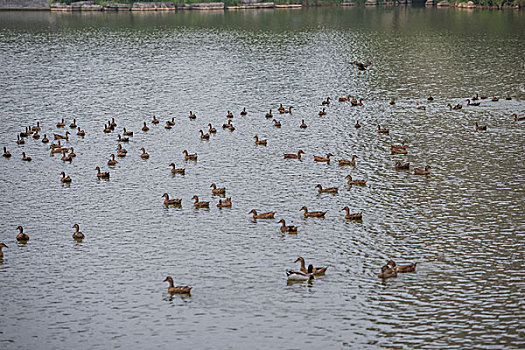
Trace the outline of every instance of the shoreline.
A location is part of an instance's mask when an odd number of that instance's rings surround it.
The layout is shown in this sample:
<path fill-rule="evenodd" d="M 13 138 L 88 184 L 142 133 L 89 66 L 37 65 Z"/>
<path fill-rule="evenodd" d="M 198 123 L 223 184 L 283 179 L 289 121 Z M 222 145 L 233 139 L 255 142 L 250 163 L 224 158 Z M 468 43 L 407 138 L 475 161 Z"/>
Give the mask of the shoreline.
<path fill-rule="evenodd" d="M 231 11 L 261 9 L 296 9 L 318 7 L 390 7 L 412 6 L 411 0 L 377 2 L 376 0 L 368 0 L 363 3 L 356 3 L 349 1 L 338 3 L 317 3 L 295 4 L 276 4 L 272 2 L 243 2 L 242 4 L 230 6 L 221 2 L 197 3 L 190 4 L 169 2 L 137 2 L 132 5 L 121 3 L 109 3 L 104 6 L 97 4 L 93 1 L 80 1 L 69 4 L 63 3 L 55 3 L 44 6 L 12 6 L 0 7 L 0 11 L 39 11 L 62 12 L 164 12 L 191 11 Z M 521 10 L 520 4 L 505 4 L 501 6 L 493 5 L 484 5 L 476 4 L 472 1 L 450 3 L 445 0 L 440 1 L 428 0 L 422 5 L 426 8 L 452 8 L 464 10 Z"/>

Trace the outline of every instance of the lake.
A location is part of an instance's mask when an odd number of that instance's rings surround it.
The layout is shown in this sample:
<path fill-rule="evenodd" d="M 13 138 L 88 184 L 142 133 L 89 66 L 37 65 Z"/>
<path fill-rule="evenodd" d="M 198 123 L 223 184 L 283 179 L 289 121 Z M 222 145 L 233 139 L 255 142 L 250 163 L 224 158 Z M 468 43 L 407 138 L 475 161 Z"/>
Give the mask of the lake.
<path fill-rule="evenodd" d="M 525 201 L 525 124 L 510 115 L 525 115 L 525 17 L 522 11 L 473 11 L 414 7 L 374 8 L 359 7 L 228 12 L 106 13 L 0 12 L 0 141 L 14 156 L 0 159 L 0 242 L 7 244 L 0 267 L 0 347 L 4 349 L 105 349 L 112 348 L 243 349 L 247 348 L 310 349 L 408 349 L 523 348 Z M 53 134 L 73 133 L 64 144 L 78 155 L 71 163 L 61 161 L 61 154 L 50 155 L 49 146 L 29 136 L 23 146 L 16 143 L 17 134 L 38 122 L 53 144 Z M 329 266 L 326 275 L 309 282 L 287 283 L 285 270 L 298 268 L 298 256 L 317 266 Z M 418 262 L 417 271 L 384 280 L 376 276 L 389 258 L 400 264 Z M 130 142 L 122 144 L 129 152 L 114 168 L 106 165 L 123 127 L 135 133 Z M 177 284 L 193 286 L 191 296 L 169 295 L 164 278 L 170 274 Z M 224 187 L 234 206 L 217 209 L 218 196 L 212 196 L 210 184 Z M 275 219 L 254 221 L 248 211 L 276 211 Z M 327 212 L 325 219 L 303 218 L 301 207 Z M 390 145 L 406 141 L 409 155 L 390 155 Z M 164 207 L 162 193 L 182 199 L 182 207 Z M 344 207 L 363 214 L 362 221 L 344 220 Z M 298 227 L 298 234 L 281 234 L 279 220 Z M 19 224 L 31 238 L 26 245 L 15 242 Z M 219 130 L 206 141 L 200 139 L 199 130 L 208 131 L 208 122 Z M 490 97 L 468 107 L 466 99 L 487 91 Z M 75 222 L 86 237 L 82 244 L 71 239 Z M 191 197 L 210 202 L 210 209 L 193 209 Z M 234 132 L 222 128 L 228 111 L 233 111 Z M 315 185 L 339 188 L 339 194 L 318 194 Z M 74 120 L 87 133 L 83 139 L 67 126 Z M 351 95 L 364 100 L 361 107 L 337 99 Z M 429 176 L 414 176 L 413 167 L 431 166 Z M 103 133 L 104 125 L 113 117 L 118 125 L 113 133 Z M 322 156 L 333 153 L 331 164 L 313 162 L 313 155 Z M 366 186 L 348 186 L 344 177 L 367 180 Z M 373 63 L 361 76 L 353 60 Z M 356 154 L 356 166 L 338 166 L 338 159 L 349 159 Z M 110 181 L 98 180 L 96 166 L 110 173 Z M 171 175 L 169 163 L 186 169 L 185 175 Z M 183 150 L 198 154 L 198 162 L 184 161 Z M 393 169 L 396 161 L 411 162 L 409 171 Z M 327 96 L 332 99 L 325 116 L 317 116 Z M 294 153 L 304 150 L 301 160 L 283 158 L 283 153 Z M 292 114 L 278 114 L 279 104 L 294 107 Z M 62 170 L 73 179 L 71 186 L 60 183 Z M 267 146 L 254 145 L 254 135 L 269 141 Z M 264 116 L 271 109 L 281 128 Z M 377 125 L 391 129 L 387 135 L 377 133 Z M 175 126 L 169 131 L 163 125 L 174 117 Z M 140 158 L 142 146 L 151 156 L 146 160 Z M 488 126 L 486 131 L 476 131 L 475 123 Z M 33 159 L 22 163 L 22 151 Z M 65 129 L 54 126 L 64 117 Z M 151 130 L 140 131 L 145 120 Z M 447 104 L 464 106 L 450 111 Z M 150 123 L 154 114 L 161 123 Z M 308 128 L 299 128 L 303 118 Z"/>

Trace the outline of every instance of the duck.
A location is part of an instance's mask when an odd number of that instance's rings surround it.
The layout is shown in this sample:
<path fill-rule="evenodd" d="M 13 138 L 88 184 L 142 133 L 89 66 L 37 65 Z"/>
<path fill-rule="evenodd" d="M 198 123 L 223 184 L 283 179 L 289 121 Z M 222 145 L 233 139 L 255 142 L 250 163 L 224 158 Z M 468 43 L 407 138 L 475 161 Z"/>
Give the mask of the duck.
<path fill-rule="evenodd" d="M 25 152 L 22 152 L 22 161 L 26 161 L 29 162 L 33 159 L 30 157 L 26 156 Z"/>
<path fill-rule="evenodd" d="M 117 141 L 120 142 L 129 142 L 129 137 L 121 137 L 121 136 L 119 133 Z"/>
<path fill-rule="evenodd" d="M 193 201 L 194 199 L 194 207 L 197 208 L 209 208 L 209 202 L 203 201 L 199 201 L 199 199 L 197 195 L 194 195 L 192 198 Z"/>
<path fill-rule="evenodd" d="M 304 210 L 304 214 L 303 214 L 305 218 L 313 217 L 318 218 L 324 218 L 327 211 L 317 211 L 309 212 L 306 206 L 304 206 L 299 210 L 302 211 Z"/>
<path fill-rule="evenodd" d="M 247 114 L 246 108 L 244 107 L 242 111 L 240 113 L 241 116 L 246 116 Z"/>
<path fill-rule="evenodd" d="M 505 94 L 505 100 L 512 100 L 512 98 L 508 92 Z"/>
<path fill-rule="evenodd" d="M 351 106 L 358 106 L 358 102 L 357 98 L 354 97 L 350 99 Z"/>
<path fill-rule="evenodd" d="M 79 225 L 77 224 L 75 224 L 71 227 L 75 229 L 75 231 L 72 235 L 72 238 L 78 241 L 82 241 L 85 237 L 83 233 L 79 231 Z"/>
<path fill-rule="evenodd" d="M 228 110 L 227 113 L 226 118 L 233 118 L 234 116 L 232 112 Z"/>
<path fill-rule="evenodd" d="M 145 121 L 143 122 L 143 126 L 141 130 L 144 132 L 145 132 L 149 131 L 149 127 L 147 125 Z"/>
<path fill-rule="evenodd" d="M 25 141 L 21 138 L 19 137 L 21 136 L 17 135 L 17 140 L 16 142 L 18 145 L 25 144 Z"/>
<path fill-rule="evenodd" d="M 172 167 L 171 172 L 173 174 L 178 174 L 185 175 L 185 168 L 176 168 L 174 163 L 170 163 L 172 164 L 168 165 Z"/>
<path fill-rule="evenodd" d="M 499 101 L 499 97 L 496 97 L 494 94 L 491 100 L 491 101 L 495 102 Z"/>
<path fill-rule="evenodd" d="M 163 203 L 164 203 L 165 206 L 173 205 L 174 206 L 180 206 L 182 201 L 182 199 L 174 198 L 175 199 L 170 199 L 168 194 L 166 193 L 165 193 L 161 196 L 164 198 L 165 198 Z"/>
<path fill-rule="evenodd" d="M 366 186 L 366 180 L 359 179 L 357 180 L 353 180 L 351 175 L 348 175 L 344 178 L 347 179 L 348 179 L 347 184 L 349 185 L 353 185 Z"/>
<path fill-rule="evenodd" d="M 167 123 L 166 124 L 170 126 L 174 126 L 175 125 L 174 118 L 173 116 L 170 122 L 169 120 L 165 122 Z"/>
<path fill-rule="evenodd" d="M 396 101 L 395 102 L 395 98 L 392 97 L 389 103 L 391 105 L 395 105 Z"/>
<path fill-rule="evenodd" d="M 346 96 L 348 97 L 339 97 L 338 100 L 340 102 L 345 102 L 350 101 L 353 97 L 350 95 Z"/>
<path fill-rule="evenodd" d="M 65 135 L 56 134 L 52 134 L 54 135 L 54 140 L 58 140 L 60 139 L 63 140 L 61 139 L 68 141 L 69 139 L 69 133 L 70 135 L 69 131 L 66 131 Z"/>
<path fill-rule="evenodd" d="M 3 151 L 4 151 L 2 156 L 5 158 L 10 158 L 12 156 L 10 152 L 5 148 L 7 147 L 3 147 Z"/>
<path fill-rule="evenodd" d="M 73 129 L 77 128 L 76 119 L 72 120 L 74 121 L 68 126 Z"/>
<path fill-rule="evenodd" d="M 59 180 L 63 183 L 71 183 L 72 181 L 70 177 L 68 175 L 66 178 L 66 175 L 64 171 L 61 172 L 62 178 Z"/>
<path fill-rule="evenodd" d="M 63 154 L 61 158 L 61 160 L 65 162 L 67 161 L 71 162 L 73 159 L 74 158 L 70 156 L 70 155 L 66 153 L 67 151 L 67 149 L 62 149 L 62 154 Z"/>
<path fill-rule="evenodd" d="M 350 210 L 348 206 L 346 206 L 341 210 L 344 210 L 346 212 L 345 217 L 345 219 L 350 220 L 362 220 L 362 212 L 352 213 L 350 213 Z"/>
<path fill-rule="evenodd" d="M 355 159 L 359 157 L 358 156 L 354 154 L 351 160 L 344 159 L 340 159 L 338 162 L 340 166 L 350 165 L 351 166 L 355 166 L 356 164 L 356 163 Z"/>
<path fill-rule="evenodd" d="M 319 116 L 323 116 L 327 114 L 327 111 L 326 113 L 324 106 L 322 110 L 322 112 L 321 110 L 318 114 Z"/>
<path fill-rule="evenodd" d="M 49 140 L 46 133 L 45 135 L 44 133 L 44 135 L 41 141 L 43 143 L 48 143 L 49 141 Z"/>
<path fill-rule="evenodd" d="M 225 187 L 221 188 L 217 188 L 217 187 L 213 182 L 210 187 L 212 188 L 212 195 L 225 195 L 226 191 L 226 189 Z"/>
<path fill-rule="evenodd" d="M 34 132 L 38 132 L 41 131 L 41 128 L 38 120 L 36 123 L 36 126 L 32 127 L 32 129 Z"/>
<path fill-rule="evenodd" d="M 479 100 L 479 96 L 477 92 L 476 95 L 473 97 L 472 98 L 473 101 Z"/>
<path fill-rule="evenodd" d="M 489 97 L 488 92 L 485 92 L 481 94 L 480 98 L 483 99 L 487 99 Z"/>
<path fill-rule="evenodd" d="M 397 271 L 393 268 L 388 265 L 386 265 L 381 268 L 381 273 L 378 274 L 378 277 L 384 279 L 390 278 L 393 277 L 397 277 Z"/>
<path fill-rule="evenodd" d="M 168 293 L 171 294 L 191 294 L 191 291 L 192 287 L 188 286 L 174 286 L 174 282 L 172 277 L 168 276 L 167 276 L 163 282 L 169 282 Z"/>
<path fill-rule="evenodd" d="M 272 109 L 270 109 L 268 113 L 265 114 L 265 117 L 268 118 L 273 118 Z"/>
<path fill-rule="evenodd" d="M 426 106 L 419 105 L 415 108 L 418 110 L 426 110 Z"/>
<path fill-rule="evenodd" d="M 57 147 L 55 147 L 51 149 L 51 155 L 59 153 L 64 153 L 62 152 L 66 151 L 68 150 L 65 148 L 61 148 L 60 145 Z"/>
<path fill-rule="evenodd" d="M 198 118 L 195 116 L 197 115 L 191 112 L 193 111 L 190 111 L 189 114 L 189 119 L 194 119 Z"/>
<path fill-rule="evenodd" d="M 408 148 L 409 147 L 405 145 L 406 141 L 407 140 L 403 140 L 400 145 L 392 144 L 391 146 L 391 150 L 394 149 L 402 149 L 404 150 Z"/>
<path fill-rule="evenodd" d="M 286 233 L 284 232 L 293 233 L 297 233 L 298 231 L 298 227 L 296 226 L 286 226 L 286 223 L 284 219 L 282 219 L 278 222 L 281 223 L 281 227 L 280 228 L 281 232 Z"/>
<path fill-rule="evenodd" d="M 132 131 L 127 131 L 126 128 L 123 128 L 123 130 L 122 134 L 125 136 L 133 136 L 134 134 L 134 132 Z M 145 121 L 144 124 L 145 126 Z"/>
<path fill-rule="evenodd" d="M 99 167 L 98 166 L 94 169 L 97 170 L 97 178 L 102 179 L 109 179 L 110 177 L 110 173 L 108 172 L 101 172 Z"/>
<path fill-rule="evenodd" d="M 232 123 L 230 119 L 226 124 L 223 124 L 223 129 L 228 129 L 233 132 L 235 129 L 235 128 Z"/>
<path fill-rule="evenodd" d="M 389 134 L 389 129 L 384 128 L 382 129 L 378 123 L 377 129 L 378 133 L 383 134 Z"/>
<path fill-rule="evenodd" d="M 20 137 L 24 138 L 28 137 L 31 133 L 28 128 L 29 127 L 25 127 L 25 131 L 23 132 L 21 132 L 19 133 Z"/>
<path fill-rule="evenodd" d="M 117 127 L 117 124 L 114 118 L 112 118 L 110 122 L 108 122 L 109 127 L 113 129 Z"/>
<path fill-rule="evenodd" d="M 280 114 L 292 114 L 292 110 L 293 106 L 291 106 L 287 109 L 284 109 L 280 110 Z"/>
<path fill-rule="evenodd" d="M 157 118 L 156 120 L 156 116 L 154 115 L 151 121 L 152 124 L 159 124 L 160 122 Z"/>
<path fill-rule="evenodd" d="M 480 102 L 473 103 L 472 104 L 470 99 L 469 99 L 465 100 L 467 101 L 467 106 L 480 106 Z"/>
<path fill-rule="evenodd" d="M 105 124 L 104 123 L 104 127 L 103 132 L 106 133 L 111 133 L 112 131 L 112 129 Z"/>
<path fill-rule="evenodd" d="M 57 129 L 58 128 L 62 128 L 66 126 L 65 125 L 64 119 L 60 119 L 62 120 L 56 124 Z"/>
<path fill-rule="evenodd" d="M 35 132 L 32 137 L 34 138 L 32 139 L 40 139 L 40 134 L 37 132 Z"/>
<path fill-rule="evenodd" d="M 109 161 L 108 159 L 107 165 L 110 166 L 114 166 L 119 163 L 118 162 L 115 158 L 115 155 L 113 154 L 110 155 L 111 159 Z"/>
<path fill-rule="evenodd" d="M 433 101 L 434 99 L 431 94 L 429 94 L 427 100 L 428 101 Z"/>
<path fill-rule="evenodd" d="M 514 119 L 514 121 L 521 121 L 525 120 L 525 116 L 519 117 L 518 117 L 516 113 L 515 113 L 511 115 Z"/>
<path fill-rule="evenodd" d="M 220 209 L 224 207 L 232 207 L 232 201 L 230 196 L 223 201 L 222 199 L 219 199 L 219 201 L 217 205 L 218 208 Z"/>
<path fill-rule="evenodd" d="M 149 159 L 150 155 L 146 152 L 144 147 L 143 146 L 140 150 L 142 151 L 142 154 L 139 156 L 143 159 Z"/>
<path fill-rule="evenodd" d="M 368 61 L 364 63 L 363 63 L 356 61 L 354 61 L 350 63 L 353 64 L 357 66 L 358 68 L 358 75 L 360 75 L 362 73 L 364 76 L 366 73 L 366 68 L 372 64 L 370 63 L 372 62 Z"/>
<path fill-rule="evenodd" d="M 21 243 L 25 243 L 30 239 L 28 235 L 27 234 L 23 232 L 23 228 L 22 226 L 18 226 L 17 229 L 19 232 L 16 237 L 17 238 L 15 239 Z"/>
<path fill-rule="evenodd" d="M 283 155 L 284 159 L 301 159 L 301 155 L 305 153 L 304 151 L 300 149 L 297 154 L 288 154 L 286 153 Z"/>
<path fill-rule="evenodd" d="M 323 162 L 330 163 L 330 157 L 334 155 L 330 153 L 329 153 L 325 156 L 327 157 L 317 156 L 313 156 L 314 161 L 319 162 Z"/>
<path fill-rule="evenodd" d="M 10 248 L 2 242 L 0 242 L 0 260 L 2 260 L 4 255 L 3 250 L 2 252 L 2 248 Z"/>
<path fill-rule="evenodd" d="M 310 272 L 309 273 L 313 273 L 314 275 L 315 276 L 324 275 L 328 267 L 314 267 L 311 265 L 308 266 L 312 266 L 312 271 Z M 308 273 L 305 262 L 304 258 L 303 257 L 299 257 L 294 261 L 295 263 L 300 262 L 301 266 L 300 267 L 300 271 L 304 273 Z"/>
<path fill-rule="evenodd" d="M 165 129 L 169 130 L 172 129 L 172 125 L 167 121 L 165 127 Z"/>
<path fill-rule="evenodd" d="M 278 109 L 279 112 L 286 110 L 285 109 L 282 104 L 283 103 L 281 103 Z"/>
<path fill-rule="evenodd" d="M 127 150 L 123 148 L 121 144 L 118 144 L 117 149 L 117 156 L 120 157 L 125 157 L 127 154 Z"/>
<path fill-rule="evenodd" d="M 307 270 L 305 269 L 306 272 L 290 270 L 285 271 L 288 280 L 293 281 L 310 281 L 315 279 L 315 277 L 313 271 L 313 265 L 309 265 Z"/>
<path fill-rule="evenodd" d="M 478 122 L 475 123 L 476 131 L 481 130 L 487 130 L 487 126 L 485 125 L 479 125 Z"/>
<path fill-rule="evenodd" d="M 326 105 L 329 106 L 330 104 L 330 97 L 327 97 L 326 100 L 322 101 L 322 105 Z"/>
<path fill-rule="evenodd" d="M 429 169 L 432 167 L 428 165 L 423 169 L 419 168 L 414 168 L 414 174 L 417 175 L 429 175 L 430 173 Z"/>
<path fill-rule="evenodd" d="M 387 266 L 394 269 L 396 273 L 397 272 L 402 273 L 415 272 L 416 270 L 416 268 L 417 262 L 408 264 L 406 265 L 397 266 L 395 262 L 393 260 L 389 260 L 387 263 Z"/>
<path fill-rule="evenodd" d="M 338 189 L 337 187 L 323 188 L 321 184 L 318 184 L 314 187 L 317 188 L 318 188 L 318 192 L 319 194 L 324 193 L 331 193 L 336 194 L 338 193 Z"/>
<path fill-rule="evenodd" d="M 395 148 L 391 148 L 391 153 L 392 155 L 397 154 L 404 155 L 408 154 L 408 151 L 406 149 L 402 148 L 393 147 Z"/>
<path fill-rule="evenodd" d="M 273 119 L 274 126 L 278 128 L 282 127 L 281 126 L 281 122 L 275 119 Z"/>
<path fill-rule="evenodd" d="M 359 123 L 359 121 L 356 121 L 355 126 L 356 129 L 360 128 L 361 126 Z"/>
<path fill-rule="evenodd" d="M 204 133 L 201 128 L 200 133 L 200 139 L 203 140 L 209 140 L 210 138 L 210 134 L 208 133 L 204 134 Z"/>
<path fill-rule="evenodd" d="M 217 130 L 214 128 L 213 128 L 211 123 L 208 124 L 209 128 L 208 132 L 211 134 L 212 133 L 217 133 Z"/>
<path fill-rule="evenodd" d="M 267 144 L 267 140 L 259 140 L 257 135 L 254 136 L 255 142 L 255 144 L 258 145 L 266 146 Z"/>
<path fill-rule="evenodd" d="M 460 104 L 456 104 L 458 105 L 452 106 L 450 103 L 446 105 L 449 107 L 449 110 L 458 110 L 462 109 L 462 105 Z"/>
<path fill-rule="evenodd" d="M 267 212 L 259 214 L 256 213 L 258 212 L 254 209 L 253 209 L 247 214 L 253 214 L 253 218 L 254 220 L 259 219 L 274 219 L 275 213 L 276 212 Z"/>
<path fill-rule="evenodd" d="M 395 162 L 394 168 L 397 170 L 408 170 L 410 165 L 410 163 L 409 162 L 405 163 L 402 163 L 398 161 Z"/>
<path fill-rule="evenodd" d="M 69 150 L 70 153 L 69 154 L 70 157 L 72 158 L 76 157 L 76 154 L 74 152 L 74 148 L 72 147 L 70 147 Z"/>
<path fill-rule="evenodd" d="M 81 137 L 85 137 L 85 131 L 83 130 L 79 127 L 77 129 L 77 136 Z"/>
<path fill-rule="evenodd" d="M 188 154 L 188 152 L 189 151 L 185 150 L 181 153 L 183 153 L 185 157 L 185 160 L 188 160 L 197 161 L 198 157 L 197 153 L 193 154 Z"/>
<path fill-rule="evenodd" d="M 302 122 L 300 126 L 301 129 L 306 129 L 308 127 L 303 118 L 302 121 Z"/>

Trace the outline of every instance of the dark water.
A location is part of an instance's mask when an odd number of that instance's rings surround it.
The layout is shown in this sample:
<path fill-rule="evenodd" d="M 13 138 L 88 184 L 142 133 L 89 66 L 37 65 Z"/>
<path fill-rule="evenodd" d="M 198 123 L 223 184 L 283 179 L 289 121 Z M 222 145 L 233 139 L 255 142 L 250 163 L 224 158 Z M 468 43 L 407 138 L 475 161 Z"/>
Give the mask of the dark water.
<path fill-rule="evenodd" d="M 525 167 L 525 123 L 514 121 L 510 114 L 525 115 L 525 18 L 522 11 L 463 11 L 418 8 L 333 8 L 289 11 L 197 12 L 170 14 L 71 14 L 0 12 L 0 144 L 9 148 L 14 157 L 0 160 L 0 240 L 8 245 L 0 270 L 0 349 L 208 348 L 361 349 L 524 348 L 524 301 Z M 54 125 L 63 117 L 68 125 L 74 117 L 87 134 L 83 140 L 74 134 L 66 145 L 75 147 L 76 158 L 70 165 L 49 154 L 49 147 L 30 137 L 24 146 L 16 145 L 16 134 L 39 120 L 44 134 L 65 133 Z M 288 284 L 284 273 L 299 255 L 317 266 L 329 266 L 326 276 L 309 283 Z M 111 118 L 136 134 L 126 147 L 129 155 L 111 170 L 106 164 L 110 154 L 115 153 L 117 133 L 103 134 L 103 124 Z M 376 276 L 386 259 L 419 263 L 417 272 L 384 281 Z M 209 185 L 226 186 L 234 208 L 218 210 Z M 194 288 L 191 297 L 168 296 L 165 275 Z M 485 91 L 502 97 L 508 91 L 513 100 L 482 100 L 480 107 L 467 107 L 464 99 Z M 393 169 L 395 160 L 409 161 L 416 167 L 432 166 L 430 177 Z M 252 209 L 277 212 L 275 220 L 253 222 L 247 213 Z M 325 219 L 303 219 L 299 210 L 304 204 L 311 210 L 329 210 Z M 390 156 L 390 144 L 407 140 L 409 156 Z M 163 192 L 183 199 L 182 208 L 163 208 Z M 338 102 L 336 98 L 350 94 L 365 98 L 362 108 Z M 342 207 L 363 212 L 363 222 L 345 222 Z M 300 226 L 298 235 L 280 234 L 278 219 Z M 198 132 L 210 122 L 219 130 L 209 141 L 200 141 Z M 194 194 L 211 203 L 210 210 L 195 210 L 190 201 Z M 353 60 L 374 62 L 366 76 L 358 76 Z M 317 184 L 339 187 L 339 195 L 317 195 Z M 32 237 L 26 246 L 15 242 L 18 224 Z M 233 133 L 222 129 L 227 110 L 235 112 Z M 77 222 L 87 238 L 80 245 L 70 237 Z M 314 163 L 311 155 L 335 154 L 330 165 Z M 356 167 L 339 167 L 336 160 L 358 155 Z M 367 187 L 347 186 L 344 176 L 368 180 Z M 96 180 L 96 165 L 111 172 L 111 181 Z M 199 153 L 199 162 L 183 162 L 182 150 Z M 279 130 L 263 115 L 271 108 L 283 127 Z M 282 159 L 282 154 L 305 150 L 302 161 Z M 325 117 L 317 116 L 325 97 L 334 99 Z M 186 176 L 171 176 L 168 163 L 186 168 Z M 277 115 L 279 103 L 296 107 L 292 115 Z M 70 187 L 59 183 L 61 170 L 74 178 Z M 269 142 L 267 147 L 254 145 L 255 134 Z M 377 124 L 390 128 L 390 135 L 378 135 Z M 170 131 L 162 126 L 173 116 L 177 125 Z M 141 146 L 151 154 L 150 160 L 139 159 Z M 464 105 L 460 111 L 448 111 L 447 103 Z M 487 132 L 475 131 L 474 122 L 489 126 Z M 29 164 L 20 160 L 22 150 L 34 159 Z M 156 127 L 148 123 L 154 114 L 163 122 Z M 198 115 L 196 120 L 187 119 L 190 109 Z M 431 104 L 425 100 L 429 92 L 436 98 Z M 140 131 L 144 120 L 152 130 Z M 310 127 L 299 129 L 302 118 Z M 244 106 L 248 116 L 238 116 Z M 354 129 L 356 119 L 364 126 Z"/>

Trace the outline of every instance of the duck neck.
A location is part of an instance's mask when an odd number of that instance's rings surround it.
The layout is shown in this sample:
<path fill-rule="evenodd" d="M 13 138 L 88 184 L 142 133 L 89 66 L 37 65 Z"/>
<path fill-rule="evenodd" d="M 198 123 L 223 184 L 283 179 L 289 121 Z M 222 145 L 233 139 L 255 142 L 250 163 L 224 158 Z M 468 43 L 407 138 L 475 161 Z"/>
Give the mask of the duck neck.
<path fill-rule="evenodd" d="M 305 272 L 307 271 L 305 266 L 305 262 L 304 259 L 300 259 L 299 262 L 300 260 L 300 266 L 301 264 L 300 270 L 301 272 Z"/>

